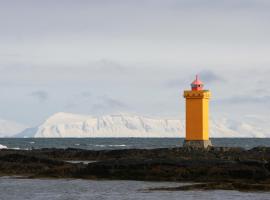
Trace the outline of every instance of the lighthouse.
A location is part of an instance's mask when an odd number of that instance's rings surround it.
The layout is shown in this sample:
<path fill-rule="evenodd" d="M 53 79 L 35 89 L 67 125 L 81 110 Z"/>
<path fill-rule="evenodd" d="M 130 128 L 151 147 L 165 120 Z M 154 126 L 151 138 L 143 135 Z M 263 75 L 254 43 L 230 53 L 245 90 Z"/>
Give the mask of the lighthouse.
<path fill-rule="evenodd" d="M 211 142 L 209 139 L 209 124 L 208 120 L 209 116 L 209 101 L 211 94 L 209 90 L 203 90 L 204 85 L 197 75 L 195 80 L 191 84 L 191 90 L 184 91 L 184 97 L 186 100 L 186 137 L 184 143 L 184 147 L 207 148 L 208 146 L 212 146 Z"/>

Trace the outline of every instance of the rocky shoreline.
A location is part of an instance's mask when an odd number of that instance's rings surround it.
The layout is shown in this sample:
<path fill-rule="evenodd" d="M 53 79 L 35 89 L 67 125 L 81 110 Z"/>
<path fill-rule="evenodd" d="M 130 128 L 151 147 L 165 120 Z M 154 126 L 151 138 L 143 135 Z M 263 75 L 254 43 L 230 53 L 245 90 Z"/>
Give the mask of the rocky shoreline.
<path fill-rule="evenodd" d="M 180 148 L 148 149 L 137 149 L 109 150 L 95 151 L 79 149 L 48 149 L 16 150 L 4 149 L 0 150 L 0 176 L 22 176 L 30 178 L 70 178 L 91 179 L 100 180 L 104 179 L 109 180 L 132 180 L 155 181 L 165 181 L 188 182 L 197 183 L 176 188 L 154 188 L 149 190 L 205 190 L 218 189 L 248 191 L 270 191 L 270 147 L 258 147 L 248 150 L 240 148 L 216 147 L 203 150 L 199 149 Z"/>

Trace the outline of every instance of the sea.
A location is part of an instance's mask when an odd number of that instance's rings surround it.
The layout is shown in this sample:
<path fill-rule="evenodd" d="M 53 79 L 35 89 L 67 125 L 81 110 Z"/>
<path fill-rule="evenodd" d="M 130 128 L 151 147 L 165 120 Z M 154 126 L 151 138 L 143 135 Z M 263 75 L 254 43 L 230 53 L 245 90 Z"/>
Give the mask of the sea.
<path fill-rule="evenodd" d="M 205 191 L 149 191 L 150 188 L 171 187 L 175 187 L 190 183 L 165 182 L 128 181 L 118 181 L 69 179 L 28 179 L 21 177 L 0 177 L 0 200 L 91 200 L 177 200 L 181 199 L 188 200 L 194 199 L 207 200 L 270 200 L 270 192 L 245 192 L 221 190 Z M 184 140 L 183 138 L 63 138 L 59 139 L 55 138 L 0 138 L 0 148 L 23 149 L 27 150 L 45 148 L 77 148 L 93 150 L 99 150 L 128 149 L 137 148 L 141 149 L 168 148 L 181 147 Z M 259 146 L 270 146 L 270 138 L 213 138 L 212 143 L 217 146 L 241 147 L 248 149 Z"/>
<path fill-rule="evenodd" d="M 144 149 L 163 148 L 167 148 L 182 147 L 185 138 L 0 138 L 0 145 L 7 148 L 12 149 L 22 149 L 26 150 L 46 148 L 76 148 L 92 150 L 102 150 L 125 149 Z M 212 138 L 211 141 L 214 146 L 237 147 L 241 147 L 246 149 L 250 149 L 254 147 L 261 146 L 270 146 L 270 138 Z"/>
<path fill-rule="evenodd" d="M 25 179 L 5 177 L 0 179 L 0 199 L 3 200 L 183 200 L 191 200 L 195 199 L 204 200 L 270 200 L 270 193 L 262 192 L 264 193 L 249 192 L 227 191 L 220 190 L 210 191 L 148 191 L 149 188 L 162 187 L 173 187 L 182 185 L 181 183 L 167 182 L 153 182 L 131 181 L 100 181 L 69 179 Z"/>

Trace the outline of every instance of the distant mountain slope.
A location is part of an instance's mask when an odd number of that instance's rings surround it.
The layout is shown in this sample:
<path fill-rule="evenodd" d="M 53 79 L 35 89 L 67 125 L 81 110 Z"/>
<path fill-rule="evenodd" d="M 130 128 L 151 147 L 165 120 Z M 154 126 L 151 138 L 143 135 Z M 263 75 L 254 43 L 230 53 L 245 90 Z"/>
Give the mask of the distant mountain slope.
<path fill-rule="evenodd" d="M 184 119 L 183 121 L 175 119 L 162 119 L 146 117 L 135 115 L 127 114 L 107 115 L 99 117 L 66 113 L 57 113 L 50 117 L 40 126 L 36 128 L 27 129 L 16 136 L 19 137 L 47 137 L 51 138 L 74 137 L 185 137 Z M 239 122 L 233 120 L 229 120 L 225 118 L 211 120 L 210 127 L 210 133 L 211 137 L 270 137 L 270 132 L 265 121 L 251 119 Z"/>
<path fill-rule="evenodd" d="M 5 120 L 0 119 L 0 137 L 12 137 L 16 134 L 22 131 L 27 128 L 28 128 L 27 126 L 22 124 L 11 121 Z"/>
<path fill-rule="evenodd" d="M 183 129 L 182 125 L 179 120 L 161 119 L 156 119 L 133 115 L 126 114 L 112 115 L 108 115 L 100 117 L 94 117 L 90 116 L 78 115 L 66 113 L 57 113 L 45 121 L 45 123 L 40 126 L 34 136 L 35 137 L 175 137 L 179 136 L 180 129 Z"/>
<path fill-rule="evenodd" d="M 36 127 L 32 128 L 27 128 L 21 132 L 20 132 L 13 136 L 16 137 L 21 138 L 25 138 L 34 137 L 34 136 L 36 133 L 38 129 L 39 128 Z"/>

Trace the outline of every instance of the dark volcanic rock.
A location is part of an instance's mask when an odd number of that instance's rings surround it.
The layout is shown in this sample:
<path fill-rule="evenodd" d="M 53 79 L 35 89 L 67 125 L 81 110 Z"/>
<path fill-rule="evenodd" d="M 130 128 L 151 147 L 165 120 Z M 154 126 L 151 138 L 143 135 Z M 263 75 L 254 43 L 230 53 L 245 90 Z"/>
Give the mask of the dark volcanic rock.
<path fill-rule="evenodd" d="M 215 187 L 233 188 L 242 186 L 248 188 L 248 185 L 234 185 L 243 182 L 254 187 L 263 187 L 267 188 L 270 181 L 270 148 L 263 147 L 259 147 L 249 150 L 245 150 L 241 148 L 236 148 L 220 147 L 218 148 L 210 148 L 205 150 L 184 148 L 158 149 L 135 149 L 94 151 L 78 149 L 40 149 L 27 151 L 19 150 L 0 150 L 0 175 L 27 175 L 33 177 L 77 178 L 94 179 L 156 180 L 171 181 L 180 181 L 205 182 L 205 185 L 195 187 L 205 187 L 210 188 L 215 186 L 210 183 L 219 183 Z M 64 161 L 67 160 L 98 161 L 87 165 L 83 164 L 72 164 Z"/>
<path fill-rule="evenodd" d="M 48 170 L 65 166 L 69 166 L 71 164 L 68 164 L 62 161 L 54 160 L 46 158 L 39 157 L 28 155 L 17 153 L 13 153 L 15 154 L 9 154 L 1 156 L 0 157 L 0 175 L 32 175 L 42 173 Z"/>
<path fill-rule="evenodd" d="M 88 176 L 99 178 L 142 180 L 153 180 L 176 181 L 195 181 L 202 182 L 200 181 L 231 180 L 240 180 L 244 179 L 254 181 L 261 180 L 265 180 L 269 178 L 269 172 L 264 163 L 253 161 L 251 165 L 250 162 L 221 160 L 199 160 L 169 159 L 122 159 L 120 160 L 116 160 L 104 161 L 90 164 L 85 168 L 83 169 L 77 174 L 79 177 Z"/>

